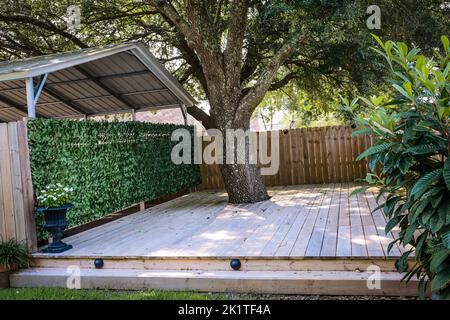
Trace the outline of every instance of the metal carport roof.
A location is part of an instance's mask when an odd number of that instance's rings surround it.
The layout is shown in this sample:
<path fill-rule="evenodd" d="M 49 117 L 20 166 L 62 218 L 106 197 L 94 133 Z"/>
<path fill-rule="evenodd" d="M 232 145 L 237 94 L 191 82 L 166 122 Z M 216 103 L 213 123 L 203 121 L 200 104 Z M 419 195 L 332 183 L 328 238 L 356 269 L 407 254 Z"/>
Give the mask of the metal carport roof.
<path fill-rule="evenodd" d="M 196 104 L 195 100 L 149 51 L 142 43 L 134 42 L 36 57 L 26 59 L 0 62 L 0 121 L 16 121 L 26 116 L 33 117 L 58 118 L 90 116 L 123 112 L 134 112 L 154 109 L 179 108 L 186 114 L 186 108 Z"/>

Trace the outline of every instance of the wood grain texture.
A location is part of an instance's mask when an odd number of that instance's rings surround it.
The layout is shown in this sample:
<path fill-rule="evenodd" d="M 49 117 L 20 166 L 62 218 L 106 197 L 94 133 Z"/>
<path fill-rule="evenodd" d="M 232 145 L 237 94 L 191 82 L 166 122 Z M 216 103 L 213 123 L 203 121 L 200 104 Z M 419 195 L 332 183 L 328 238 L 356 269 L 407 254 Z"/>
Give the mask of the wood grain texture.
<path fill-rule="evenodd" d="M 231 204 L 227 202 L 226 194 L 222 191 L 202 191 L 187 195 L 125 217 L 65 239 L 66 242 L 73 245 L 73 249 L 57 255 L 65 258 L 81 256 L 162 258 L 237 257 L 262 257 L 280 259 L 338 259 L 351 258 L 368 260 L 372 258 L 381 259 L 392 258 L 399 255 L 398 248 L 387 257 L 386 251 L 391 237 L 386 237 L 380 233 L 386 222 L 382 216 L 371 217 L 370 210 L 374 200 L 371 189 L 360 196 L 349 198 L 349 193 L 357 185 L 334 183 L 332 184 L 302 185 L 269 188 L 271 200 L 250 204 Z"/>
<path fill-rule="evenodd" d="M 0 124 L 0 238 L 4 240 L 9 239 L 15 239 L 20 242 L 27 242 L 32 252 L 37 249 L 36 234 L 34 216 L 34 205 L 33 190 L 31 180 L 31 171 L 29 159 L 29 152 L 27 139 L 26 124 L 24 121 Z"/>

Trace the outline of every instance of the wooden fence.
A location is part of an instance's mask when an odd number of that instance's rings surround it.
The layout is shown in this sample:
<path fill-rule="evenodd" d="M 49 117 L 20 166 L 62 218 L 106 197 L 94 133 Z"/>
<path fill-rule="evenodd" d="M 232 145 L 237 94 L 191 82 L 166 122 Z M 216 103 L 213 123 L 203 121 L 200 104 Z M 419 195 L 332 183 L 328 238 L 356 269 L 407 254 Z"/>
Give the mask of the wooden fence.
<path fill-rule="evenodd" d="M 279 149 L 280 165 L 277 174 L 262 176 L 266 186 L 288 185 L 339 182 L 350 182 L 360 178 L 364 178 L 367 172 L 367 161 L 354 161 L 358 155 L 372 144 L 370 136 L 360 136 L 352 137 L 352 128 L 345 126 L 330 127 L 298 129 L 291 129 L 285 133 L 279 130 Z M 197 189 L 208 189 L 223 188 L 223 181 L 218 164 L 207 165 L 203 163 L 201 167 L 202 183 Z M 270 141 L 271 132 L 268 132 L 268 141 Z"/>
<path fill-rule="evenodd" d="M 27 127 L 25 121 L 18 121 L 20 122 L 0 123 L 0 239 L 6 240 L 11 238 L 20 241 L 26 241 L 32 251 L 36 250 L 36 233 L 35 228 L 33 191 L 27 137 Z"/>

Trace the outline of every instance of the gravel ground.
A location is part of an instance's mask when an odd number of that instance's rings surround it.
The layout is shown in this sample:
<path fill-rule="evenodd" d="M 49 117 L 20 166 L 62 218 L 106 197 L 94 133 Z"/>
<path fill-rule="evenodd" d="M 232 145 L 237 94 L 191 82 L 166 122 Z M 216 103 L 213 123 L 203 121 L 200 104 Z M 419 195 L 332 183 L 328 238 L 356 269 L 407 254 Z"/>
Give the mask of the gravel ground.
<path fill-rule="evenodd" d="M 417 297 L 391 296 L 392 297 L 380 296 L 342 296 L 308 295 L 276 295 L 272 294 L 262 295 L 247 295 L 229 294 L 224 295 L 230 299 L 237 299 L 276 300 L 417 300 Z"/>

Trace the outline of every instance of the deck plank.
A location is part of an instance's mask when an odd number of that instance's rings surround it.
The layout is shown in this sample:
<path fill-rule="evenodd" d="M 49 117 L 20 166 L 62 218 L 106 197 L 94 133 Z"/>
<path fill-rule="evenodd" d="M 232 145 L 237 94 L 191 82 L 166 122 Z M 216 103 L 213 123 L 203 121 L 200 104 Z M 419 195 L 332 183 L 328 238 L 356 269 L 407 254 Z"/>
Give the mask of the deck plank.
<path fill-rule="evenodd" d="M 365 236 L 367 251 L 369 257 L 384 257 L 385 255 L 383 248 L 382 241 L 377 232 L 376 226 L 370 213 L 370 209 L 368 205 L 365 193 L 361 193 L 357 195 L 357 196 L 361 218 L 363 228 Z"/>
<path fill-rule="evenodd" d="M 310 257 L 319 257 L 321 251 L 324 238 L 327 221 L 330 210 L 330 206 L 335 196 L 334 191 L 334 185 L 330 185 L 325 188 L 325 192 L 326 192 L 315 223 L 312 234 L 307 247 L 305 256 Z"/>
<path fill-rule="evenodd" d="M 349 199 L 349 194 L 348 189 L 349 187 L 347 183 L 345 183 L 341 192 L 339 206 L 340 204 L 340 211 L 338 225 L 338 236 L 337 243 L 336 256 L 345 257 L 351 257 L 352 253 L 351 248 L 351 241 L 350 222 Z"/>
<path fill-rule="evenodd" d="M 298 235 L 297 239 L 294 245 L 290 254 L 292 256 L 305 256 L 306 250 L 314 228 L 322 203 L 325 197 L 326 193 L 325 187 L 320 187 L 318 191 L 320 194 L 316 202 L 312 205 L 304 224 Z"/>
<path fill-rule="evenodd" d="M 352 257 L 367 257 L 368 255 L 366 243 L 366 240 L 362 223 L 358 200 L 356 196 L 350 196 L 349 200 L 350 212 L 350 223 L 351 241 Z M 351 184 L 349 191 L 350 193 L 358 187 Z"/>
<path fill-rule="evenodd" d="M 340 184 L 335 184 L 334 189 L 333 199 L 330 205 L 330 210 L 328 214 L 325 231 L 322 248 L 319 256 L 326 257 L 332 257 L 336 256 L 336 251 L 338 231 L 339 211 L 340 196 L 342 189 L 342 184 L 338 183 Z"/>

